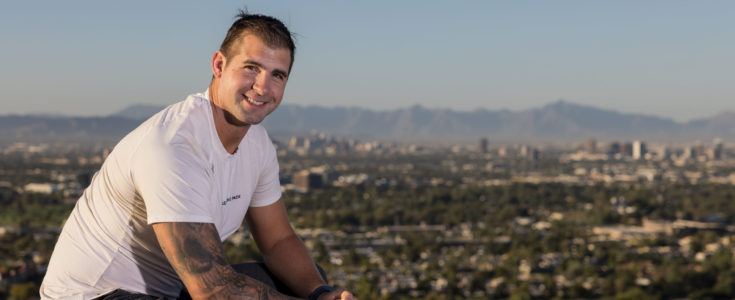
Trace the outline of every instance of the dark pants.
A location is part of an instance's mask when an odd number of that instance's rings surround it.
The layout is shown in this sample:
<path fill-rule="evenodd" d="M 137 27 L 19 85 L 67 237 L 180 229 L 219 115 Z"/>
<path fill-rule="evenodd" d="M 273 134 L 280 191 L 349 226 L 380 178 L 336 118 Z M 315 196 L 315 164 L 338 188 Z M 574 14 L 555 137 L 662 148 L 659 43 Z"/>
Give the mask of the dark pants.
<path fill-rule="evenodd" d="M 281 282 L 269 271 L 264 263 L 260 262 L 253 262 L 247 263 L 233 265 L 233 268 L 238 272 L 244 274 L 261 282 L 271 287 L 284 294 L 291 296 L 297 296 L 286 286 Z M 119 289 L 96 299 L 105 300 L 124 300 L 143 299 L 147 300 L 162 299 L 157 297 L 143 294 L 130 292 L 120 289 Z M 179 299 L 191 299 L 191 298 L 186 289 L 182 289 Z M 317 269 L 324 280 L 327 281 L 326 273 L 321 267 L 317 265 Z"/>

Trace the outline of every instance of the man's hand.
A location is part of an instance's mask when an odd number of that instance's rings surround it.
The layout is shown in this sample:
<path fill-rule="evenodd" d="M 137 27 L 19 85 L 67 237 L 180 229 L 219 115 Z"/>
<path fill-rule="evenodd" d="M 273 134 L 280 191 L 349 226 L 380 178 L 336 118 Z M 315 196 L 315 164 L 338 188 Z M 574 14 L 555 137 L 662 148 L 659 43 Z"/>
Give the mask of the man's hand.
<path fill-rule="evenodd" d="M 184 284 L 193 299 L 229 299 L 233 298 L 256 299 L 295 299 L 277 292 L 277 291 L 261 282 L 242 274 L 236 272 L 226 261 L 222 243 L 214 225 L 209 223 L 156 223 L 152 226 L 162 250 Z"/>
<path fill-rule="evenodd" d="M 268 206 L 249 208 L 246 217 L 249 230 L 260 251 L 269 270 L 298 296 L 305 297 L 317 287 L 326 283 L 317 270 L 316 266 L 303 243 L 298 237 L 289 223 L 285 205 L 281 199 Z"/>
<path fill-rule="evenodd" d="M 326 293 L 322 295 L 317 299 L 319 300 L 353 300 L 357 299 L 350 292 L 345 290 L 341 288 L 336 289 L 336 290 L 329 293 Z"/>

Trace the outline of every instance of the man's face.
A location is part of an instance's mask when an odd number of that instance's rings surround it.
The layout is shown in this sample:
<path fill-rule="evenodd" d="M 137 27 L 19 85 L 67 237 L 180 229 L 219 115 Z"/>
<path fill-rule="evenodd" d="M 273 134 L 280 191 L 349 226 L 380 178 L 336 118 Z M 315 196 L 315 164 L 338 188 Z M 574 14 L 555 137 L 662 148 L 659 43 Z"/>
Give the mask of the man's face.
<path fill-rule="evenodd" d="M 213 101 L 223 109 L 228 123 L 238 126 L 246 126 L 262 122 L 267 115 L 274 111 L 281 102 L 288 78 L 290 63 L 290 51 L 285 48 L 271 48 L 255 35 L 245 33 L 231 49 L 229 58 L 225 58 L 221 52 L 217 52 L 213 59 L 213 71 L 216 81 Z"/>

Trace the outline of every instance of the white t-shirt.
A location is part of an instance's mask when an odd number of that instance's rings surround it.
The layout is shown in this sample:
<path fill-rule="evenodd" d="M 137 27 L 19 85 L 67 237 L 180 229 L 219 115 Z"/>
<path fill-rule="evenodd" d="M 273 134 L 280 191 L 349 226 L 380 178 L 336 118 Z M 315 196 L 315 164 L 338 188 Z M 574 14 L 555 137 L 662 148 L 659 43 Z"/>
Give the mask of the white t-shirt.
<path fill-rule="evenodd" d="M 79 200 L 66 222 L 53 252 L 40 292 L 41 298 L 90 299 L 118 288 L 157 296 L 176 297 L 182 287 L 177 275 L 163 254 L 150 224 L 161 222 L 189 222 L 214 223 L 223 241 L 239 228 L 249 207 L 265 206 L 276 202 L 281 196 L 278 163 L 275 149 L 264 128 L 259 125 L 252 125 L 241 142 L 235 154 L 227 153 L 216 133 L 208 92 L 191 95 L 184 101 L 171 105 L 147 120 L 118 143 Z"/>

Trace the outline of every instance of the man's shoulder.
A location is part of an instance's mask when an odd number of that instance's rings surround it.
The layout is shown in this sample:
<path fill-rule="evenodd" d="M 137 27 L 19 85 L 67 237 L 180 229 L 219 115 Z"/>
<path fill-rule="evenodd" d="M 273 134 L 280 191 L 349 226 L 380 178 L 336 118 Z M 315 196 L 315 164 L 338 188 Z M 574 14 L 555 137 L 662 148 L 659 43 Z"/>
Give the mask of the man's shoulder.
<path fill-rule="evenodd" d="M 184 148 L 195 148 L 199 149 L 211 143 L 210 139 L 212 134 L 211 123 L 211 110 L 208 99 L 200 94 L 191 94 L 184 100 L 168 106 L 147 120 L 127 136 L 121 142 L 137 152 L 144 152 L 156 150 L 166 152 Z"/>
<path fill-rule="evenodd" d="M 165 108 L 155 115 L 149 120 L 154 128 L 161 131 L 174 133 L 189 132 L 194 132 L 201 131 L 205 133 L 209 133 L 208 129 L 211 122 L 211 107 L 207 98 L 200 94 L 193 94 L 188 96 L 185 100 L 172 104 Z"/>
<path fill-rule="evenodd" d="M 176 103 L 172 104 L 165 108 L 157 114 L 161 123 L 169 123 L 173 121 L 184 121 L 192 119 L 201 119 L 208 120 L 208 114 L 211 114 L 211 108 L 208 100 L 201 92 L 196 94 L 192 94 L 188 96 L 183 100 Z"/>

